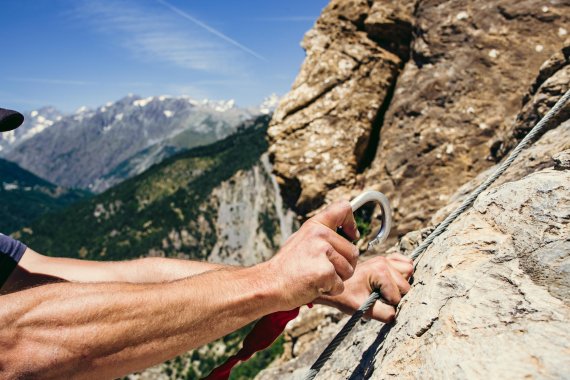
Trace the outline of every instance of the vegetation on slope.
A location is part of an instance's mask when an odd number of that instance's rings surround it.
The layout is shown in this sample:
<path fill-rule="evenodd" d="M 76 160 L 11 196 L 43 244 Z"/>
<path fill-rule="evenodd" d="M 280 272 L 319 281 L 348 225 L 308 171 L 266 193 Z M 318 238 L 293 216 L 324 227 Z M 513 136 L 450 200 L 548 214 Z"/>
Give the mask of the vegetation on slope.
<path fill-rule="evenodd" d="M 11 162 L 0 158 L 0 232 L 7 234 L 14 232 L 43 215 L 52 211 L 62 208 L 89 196 L 89 192 L 64 189 L 42 179 Z"/>
<path fill-rule="evenodd" d="M 267 148 L 265 134 L 269 117 L 262 116 L 239 129 L 237 133 L 210 145 L 196 148 L 176 155 L 152 167 L 145 172 L 120 184 L 104 193 L 74 205 L 63 211 L 49 214 L 30 224 L 28 228 L 18 231 L 17 236 L 38 251 L 51 255 L 106 260 L 119 260 L 156 254 L 170 256 L 183 254 L 187 257 L 201 259 L 207 256 L 215 243 L 214 208 L 209 198 L 212 190 L 222 182 L 231 178 L 237 171 L 251 168 Z"/>

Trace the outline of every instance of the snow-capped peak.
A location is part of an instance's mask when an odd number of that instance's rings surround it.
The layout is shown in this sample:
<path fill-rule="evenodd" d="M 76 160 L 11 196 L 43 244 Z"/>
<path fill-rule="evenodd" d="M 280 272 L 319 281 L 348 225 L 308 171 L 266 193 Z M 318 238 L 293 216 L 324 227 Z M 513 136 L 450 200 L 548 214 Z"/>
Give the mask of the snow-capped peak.
<path fill-rule="evenodd" d="M 82 106 L 78 108 L 75 112 L 75 114 L 81 114 L 86 112 L 90 110 L 89 109 L 87 106 Z"/>
<path fill-rule="evenodd" d="M 265 98 L 261 104 L 259 106 L 259 112 L 263 114 L 269 114 L 273 112 L 277 107 L 279 103 L 280 99 L 278 95 L 274 93 L 272 93 L 272 94 Z"/>
<path fill-rule="evenodd" d="M 133 103 L 134 106 L 144 107 L 155 99 L 154 98 L 153 96 L 147 98 L 135 100 Z"/>
<path fill-rule="evenodd" d="M 218 112 L 225 112 L 232 109 L 236 108 L 236 103 L 234 99 L 226 100 L 228 101 L 220 100 L 211 100 L 206 98 L 199 102 L 195 102 L 189 101 L 191 104 L 200 105 Z"/>

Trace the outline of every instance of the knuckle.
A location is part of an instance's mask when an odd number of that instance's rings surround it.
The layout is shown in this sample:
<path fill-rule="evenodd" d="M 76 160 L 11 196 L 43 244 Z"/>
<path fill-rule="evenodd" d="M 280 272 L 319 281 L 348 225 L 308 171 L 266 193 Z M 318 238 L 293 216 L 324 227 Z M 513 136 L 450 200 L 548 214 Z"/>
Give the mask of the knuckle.
<path fill-rule="evenodd" d="M 386 265 L 380 264 L 382 265 L 378 265 L 375 271 L 381 278 L 384 278 L 391 274 L 390 273 L 388 268 Z"/>
<path fill-rule="evenodd" d="M 394 295 L 394 299 L 395 305 L 399 303 L 400 302 L 402 297 L 399 291 L 396 291 Z"/>
<path fill-rule="evenodd" d="M 331 294 L 333 295 L 337 295 L 343 293 L 345 288 L 344 283 L 341 281 L 337 281 L 339 282 L 336 282 L 331 290 Z"/>
<path fill-rule="evenodd" d="M 313 236 L 319 239 L 327 241 L 329 240 L 329 232 L 332 231 L 325 226 L 321 224 L 316 224 L 314 229 L 313 232 Z"/>
<path fill-rule="evenodd" d="M 354 246 L 353 245 L 351 255 L 351 259 L 353 264 L 357 264 L 356 263 L 359 257 L 360 252 L 359 251 L 358 247 Z"/>
<path fill-rule="evenodd" d="M 336 208 L 337 208 L 340 210 L 348 210 L 348 209 L 352 210 L 352 207 L 349 201 L 345 199 L 346 200 L 339 200 L 335 202 L 330 206 Z"/>
<path fill-rule="evenodd" d="M 335 252 L 335 251 L 331 244 L 327 243 L 324 244 L 322 249 L 324 253 L 325 253 L 328 258 L 332 257 Z"/>
<path fill-rule="evenodd" d="M 401 299 L 401 295 L 399 291 L 395 290 L 391 292 L 390 291 L 389 297 L 387 297 L 389 302 L 393 305 L 397 305 L 400 301 Z"/>
<path fill-rule="evenodd" d="M 377 268 L 386 268 L 388 264 L 388 260 L 385 257 L 381 256 L 376 258 L 375 259 L 373 263 Z"/>
<path fill-rule="evenodd" d="M 320 225 L 321 224 L 313 219 L 311 219 L 304 225 L 306 228 L 308 233 L 312 235 L 314 235 L 318 230 Z"/>
<path fill-rule="evenodd" d="M 331 266 L 327 268 L 328 269 L 324 271 L 323 275 L 326 281 L 334 281 L 336 278 L 336 271 L 334 267 L 334 266 L 331 265 Z"/>

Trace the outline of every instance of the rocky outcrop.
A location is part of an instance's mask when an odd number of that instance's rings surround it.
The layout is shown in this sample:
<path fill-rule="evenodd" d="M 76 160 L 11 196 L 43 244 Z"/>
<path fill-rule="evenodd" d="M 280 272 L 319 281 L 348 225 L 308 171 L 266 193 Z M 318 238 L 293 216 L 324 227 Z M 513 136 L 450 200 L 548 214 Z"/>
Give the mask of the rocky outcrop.
<path fill-rule="evenodd" d="M 394 2 L 393 1 L 332 1 L 304 41 L 307 57 L 292 90 L 278 107 L 269 132 L 272 143 L 270 149 L 286 200 L 298 211 L 304 214 L 332 199 L 359 192 L 365 187 L 381 190 L 391 199 L 397 220 L 395 234 L 400 236 L 425 224 L 434 212 L 445 205 L 458 187 L 501 158 L 510 145 L 503 137 L 512 135 L 511 130 L 525 93 L 543 62 L 561 47 L 566 37 L 570 10 L 569 3 L 503 0 L 454 2 L 449 1 Z M 368 64 L 348 65 L 344 53 L 348 45 L 352 51 L 365 51 Z M 364 81 L 359 69 L 384 67 L 368 73 Z"/>
<path fill-rule="evenodd" d="M 496 185 L 480 196 L 473 208 L 457 220 L 426 252 L 416 268 L 412 290 L 401 302 L 395 325 L 383 325 L 373 321 L 359 324 L 323 370 L 320 378 L 334 379 L 439 378 L 480 378 L 492 375 L 497 378 L 565 378 L 570 360 L 564 353 L 570 348 L 570 276 L 568 269 L 570 253 L 570 171 L 565 159 L 570 152 L 570 120 L 558 127 L 548 132 L 517 161 L 513 173 L 530 172 L 525 178 Z M 292 350 L 291 360 L 273 365 L 257 378 L 298 379 L 304 373 L 345 321 L 335 324 L 322 317 L 317 328 L 303 334 L 303 339 L 312 343 Z M 412 231 L 394 250 L 409 254 L 426 234 Z M 299 325 L 316 325 L 309 310 L 289 329 L 290 340 L 298 339 Z M 537 170 L 525 164 L 533 157 L 540 161 L 549 156 L 548 168 Z M 319 310 L 320 315 L 334 315 L 333 311 Z"/>
<path fill-rule="evenodd" d="M 267 155 L 263 155 L 258 163 L 249 170 L 236 173 L 229 181 L 225 181 L 212 191 L 210 202 L 217 213 L 215 224 L 216 234 L 216 242 L 207 260 L 232 265 L 254 265 L 272 257 L 286 238 L 290 236 L 294 223 L 294 215 L 291 211 L 282 209 L 282 204 L 279 192 L 273 184 L 274 179 L 271 175 L 271 167 L 268 161 Z"/>
<path fill-rule="evenodd" d="M 387 325 L 372 321 L 359 323 L 318 376 L 323 379 L 450 378 L 566 378 L 570 364 L 570 275 L 570 105 L 566 106 L 541 137 L 522 153 L 508 171 L 432 244 L 418 263 L 411 291 L 401 301 L 395 323 Z M 417 5 L 413 14 L 414 36 L 409 60 L 400 74 L 382 126 L 378 150 L 367 169 L 319 200 L 324 202 L 341 192 L 350 193 L 369 186 L 387 193 L 395 208 L 399 236 L 409 231 L 391 251 L 409 253 L 489 174 L 570 86 L 569 44 L 564 26 L 570 15 L 569 3 L 506 2 L 422 2 Z M 287 349 L 284 357 L 259 375 L 258 379 L 300 379 L 345 321 L 331 309 L 322 307 L 304 311 L 286 332 Z M 320 171 L 316 177 L 324 184 L 330 173 Z"/>
<path fill-rule="evenodd" d="M 335 0 L 326 8 L 313 29 L 306 34 L 302 44 L 307 52 L 307 57 L 290 93 L 286 95 L 275 112 L 268 134 L 272 145 L 270 151 L 283 194 L 290 206 L 302 213 L 306 213 L 322 203 L 328 190 L 344 185 L 352 187 L 356 185 L 356 174 L 364 169 L 373 155 L 384 111 L 390 100 L 397 77 L 409 54 L 409 42 L 411 38 L 411 20 L 414 4 L 411 0 L 395 2 L 372 2 L 364 0 L 342 1 Z"/>

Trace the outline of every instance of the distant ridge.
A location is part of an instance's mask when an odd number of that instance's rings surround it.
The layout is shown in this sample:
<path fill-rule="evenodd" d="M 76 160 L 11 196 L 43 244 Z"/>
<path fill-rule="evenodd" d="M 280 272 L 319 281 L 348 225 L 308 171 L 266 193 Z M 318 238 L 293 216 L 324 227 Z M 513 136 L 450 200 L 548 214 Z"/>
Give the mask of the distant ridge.
<path fill-rule="evenodd" d="M 26 114 L 26 121 L 20 129 L 0 136 L 0 157 L 6 158 L 17 163 L 23 168 L 58 185 L 86 189 L 95 192 L 101 192 L 147 169 L 154 164 L 173 154 L 196 146 L 208 144 L 223 138 L 235 132 L 238 125 L 259 115 L 271 113 L 279 98 L 275 95 L 268 97 L 259 107 L 245 108 L 238 107 L 233 100 L 218 101 L 205 99 L 197 100 L 187 97 L 155 96 L 144 98 L 134 95 L 129 95 L 115 102 L 110 102 L 96 109 L 81 107 L 73 114 L 67 116 L 49 106 Z"/>

